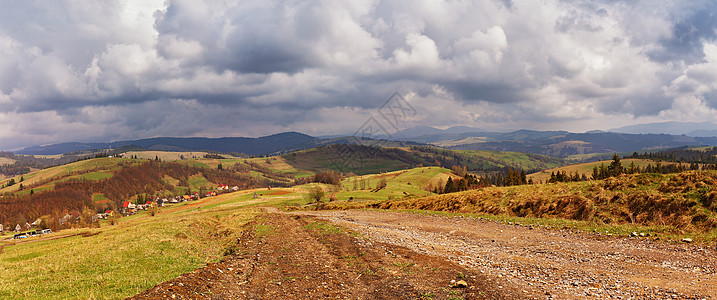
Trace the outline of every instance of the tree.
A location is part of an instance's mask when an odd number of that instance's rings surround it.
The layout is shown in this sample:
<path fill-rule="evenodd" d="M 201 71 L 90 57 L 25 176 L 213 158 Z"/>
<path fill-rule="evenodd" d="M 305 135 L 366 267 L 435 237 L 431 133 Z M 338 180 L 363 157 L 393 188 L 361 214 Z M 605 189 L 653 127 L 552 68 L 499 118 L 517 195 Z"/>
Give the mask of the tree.
<path fill-rule="evenodd" d="M 620 157 L 615 153 L 613 156 L 613 160 L 611 164 L 608 167 L 609 173 L 610 171 L 610 176 L 612 176 L 616 177 L 623 173 L 623 168 L 621 164 Z"/>
<path fill-rule="evenodd" d="M 379 181 L 376 188 L 378 189 L 382 189 L 386 187 L 387 183 L 387 179 L 382 177 Z"/>
<path fill-rule="evenodd" d="M 310 201 L 313 200 L 313 202 L 320 202 L 323 197 L 324 197 L 325 193 L 322 187 L 321 187 L 317 185 L 312 187 L 311 187 L 307 196 Z"/>
<path fill-rule="evenodd" d="M 599 170 L 597 165 L 596 164 L 593 168 L 592 173 L 592 180 L 596 180 L 600 179 L 600 175 Z"/>
<path fill-rule="evenodd" d="M 219 163 L 218 166 L 218 170 L 223 170 L 223 166 L 222 163 Z"/>
<path fill-rule="evenodd" d="M 456 165 L 452 167 L 452 169 L 453 173 L 461 177 L 465 177 L 467 173 L 467 167 L 465 166 L 460 166 Z"/>
<path fill-rule="evenodd" d="M 451 177 L 449 177 L 444 188 L 443 193 L 451 193 L 456 191 L 456 190 L 455 186 Z"/>

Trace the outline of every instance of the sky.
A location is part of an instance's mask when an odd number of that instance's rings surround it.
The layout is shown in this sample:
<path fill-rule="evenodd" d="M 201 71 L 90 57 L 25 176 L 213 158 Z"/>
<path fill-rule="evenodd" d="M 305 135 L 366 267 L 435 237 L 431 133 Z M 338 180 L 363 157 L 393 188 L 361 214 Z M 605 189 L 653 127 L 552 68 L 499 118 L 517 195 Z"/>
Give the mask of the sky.
<path fill-rule="evenodd" d="M 389 132 L 416 126 L 470 126 L 486 130 L 505 131 L 521 129 L 584 131 L 643 123 L 669 121 L 712 122 L 717 116 L 717 1 L 669 1 L 433 0 L 271 1 L 222 0 L 52 1 L 9 0 L 0 2 L 0 150 L 12 150 L 28 146 L 67 142 L 100 142 L 164 136 L 183 137 L 262 136 L 291 130 L 314 135 L 354 133 L 373 119 Z M 388 126 L 381 110 L 396 92 L 411 112 Z"/>

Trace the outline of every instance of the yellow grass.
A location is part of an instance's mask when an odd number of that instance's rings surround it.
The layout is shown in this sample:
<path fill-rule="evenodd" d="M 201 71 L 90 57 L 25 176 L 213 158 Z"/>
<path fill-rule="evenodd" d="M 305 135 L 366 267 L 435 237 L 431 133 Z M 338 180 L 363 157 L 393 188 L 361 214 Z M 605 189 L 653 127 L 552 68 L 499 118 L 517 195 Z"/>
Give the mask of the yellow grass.
<path fill-rule="evenodd" d="M 551 172 L 560 172 L 564 171 L 569 174 L 573 174 L 577 171 L 580 175 L 585 174 L 590 179 L 592 175 L 593 167 L 602 165 L 603 163 L 607 168 L 613 160 L 602 161 L 586 163 L 570 165 L 561 167 L 544 170 L 543 171 L 527 175 L 527 179 L 533 179 L 534 182 L 547 182 L 550 178 Z M 643 168 L 650 164 L 655 167 L 655 162 L 650 160 L 640 159 L 621 159 L 621 163 L 623 167 L 629 167 L 632 162 L 637 166 Z M 662 162 L 662 165 L 671 164 L 667 162 Z"/>
<path fill-rule="evenodd" d="M 7 165 L 12 164 L 16 161 L 15 160 L 8 158 L 4 157 L 0 157 L 0 165 Z"/>
<path fill-rule="evenodd" d="M 456 140 L 445 141 L 434 143 L 433 144 L 440 147 L 449 147 L 461 145 L 477 143 L 481 143 L 486 141 L 486 137 L 467 137 L 467 138 Z"/>
<path fill-rule="evenodd" d="M 93 171 L 98 171 L 120 169 L 120 162 L 130 163 L 130 160 L 118 158 L 100 158 L 98 159 L 84 160 L 60 166 L 39 170 L 23 175 L 24 181 L 22 182 L 25 187 L 50 180 L 57 180 L 79 174 L 79 173 L 86 174 Z M 5 192 L 15 192 L 19 190 L 19 184 L 15 185 L 1 189 L 0 188 L 0 193 Z M 6 184 L 10 178 L 5 178 L 0 184 Z M 14 179 L 18 183 L 21 177 L 22 176 L 15 176 Z"/>
<path fill-rule="evenodd" d="M 58 159 L 62 157 L 64 155 L 62 154 L 58 154 L 54 155 L 32 155 L 37 158 L 52 159 Z"/>
<path fill-rule="evenodd" d="M 233 246 L 241 231 L 242 225 L 259 213 L 258 209 L 246 207 L 251 203 L 256 204 L 269 198 L 250 200 L 249 191 L 227 194 L 163 208 L 155 217 L 144 211 L 137 215 L 120 219 L 118 224 L 112 226 L 104 220 L 101 228 L 65 230 L 41 237 L 32 238 L 16 244 L 12 241 L 0 241 L 0 299 L 52 298 L 57 299 L 91 299 L 96 298 L 117 299 L 133 295 L 154 285 L 200 267 L 209 262 L 217 262 L 229 247 Z M 52 239 L 64 235 L 70 235 L 64 238 Z"/>
<path fill-rule="evenodd" d="M 179 152 L 157 151 L 131 151 L 124 153 L 124 157 L 129 158 L 136 156 L 139 159 L 154 159 L 156 157 L 163 161 L 173 161 L 180 160 L 182 155 L 186 159 L 198 158 L 202 158 L 209 153 L 200 151 L 186 152 Z"/>

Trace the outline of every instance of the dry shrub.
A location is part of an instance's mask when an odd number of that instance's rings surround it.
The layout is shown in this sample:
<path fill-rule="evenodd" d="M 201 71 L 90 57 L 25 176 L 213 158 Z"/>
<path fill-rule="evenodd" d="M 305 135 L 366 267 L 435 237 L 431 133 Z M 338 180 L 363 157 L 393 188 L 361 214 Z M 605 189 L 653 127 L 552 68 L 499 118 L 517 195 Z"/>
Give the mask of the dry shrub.
<path fill-rule="evenodd" d="M 709 209 L 713 211 L 713 212 L 717 212 L 717 191 L 712 191 L 702 197 L 702 202 L 704 207 Z"/>
<path fill-rule="evenodd" d="M 665 193 L 686 193 L 696 189 L 705 188 L 705 187 L 714 186 L 716 181 L 713 173 L 701 171 L 691 171 L 677 174 L 673 176 L 668 180 L 662 183 L 658 190 Z"/>

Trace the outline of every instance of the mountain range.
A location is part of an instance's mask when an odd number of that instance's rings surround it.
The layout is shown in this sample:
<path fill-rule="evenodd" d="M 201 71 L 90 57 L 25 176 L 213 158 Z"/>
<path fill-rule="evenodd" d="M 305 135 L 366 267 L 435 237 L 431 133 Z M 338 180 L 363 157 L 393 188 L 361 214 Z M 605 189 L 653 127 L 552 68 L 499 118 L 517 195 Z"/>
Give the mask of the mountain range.
<path fill-rule="evenodd" d="M 28 147 L 13 153 L 28 155 L 53 155 L 94 150 L 125 148 L 137 150 L 172 151 L 205 151 L 225 153 L 239 153 L 253 156 L 270 155 L 311 148 L 332 144 L 360 144 L 393 147 L 400 147 L 411 146 L 420 144 L 413 142 L 378 140 L 373 140 L 347 136 L 328 139 L 315 137 L 296 132 L 286 132 L 257 138 L 239 137 L 228 137 L 216 138 L 194 137 L 181 138 L 175 137 L 161 137 L 135 140 L 119 141 L 104 143 L 81 143 L 77 142 Z"/>
<path fill-rule="evenodd" d="M 98 149 L 106 149 L 132 146 L 148 150 L 169 151 L 211 151 L 227 153 L 235 152 L 251 155 L 262 155 L 291 150 L 315 147 L 322 139 L 295 132 L 286 132 L 257 138 L 237 137 L 209 138 L 199 137 L 178 138 L 174 137 L 161 137 L 135 140 L 119 141 L 104 143 L 64 143 L 30 147 L 14 152 L 18 154 L 33 155 L 51 155 Z"/>
<path fill-rule="evenodd" d="M 637 134 L 660 134 L 685 135 L 695 137 L 710 137 L 717 136 L 717 125 L 709 122 L 660 122 L 656 123 L 651 123 L 634 125 L 611 129 L 609 131 L 611 132 Z"/>
<path fill-rule="evenodd" d="M 103 143 L 65 143 L 30 147 L 14 152 L 18 154 L 37 155 L 51 155 L 73 152 L 124 147 L 132 147 L 150 150 L 177 151 L 209 151 L 225 153 L 242 153 L 255 156 L 282 153 L 332 144 L 358 144 L 394 147 L 432 144 L 436 146 L 460 150 L 493 150 L 531 153 L 557 157 L 599 153 L 656 151 L 660 149 L 688 146 L 717 146 L 717 125 L 710 123 L 689 123 L 665 122 L 630 126 L 615 129 L 610 132 L 594 131 L 583 133 L 573 133 L 566 131 L 545 131 L 523 130 L 508 132 L 490 132 L 471 127 L 460 126 L 443 129 L 428 127 L 414 127 L 403 130 L 379 140 L 359 139 L 349 136 L 316 137 L 296 132 L 286 132 L 257 138 L 237 137 L 210 138 L 196 137 L 187 138 L 163 137 Z M 702 133 L 707 136 L 690 136 L 680 132 Z M 677 134 L 655 133 L 660 130 Z M 716 130 L 714 135 L 709 134 L 712 130 Z"/>

